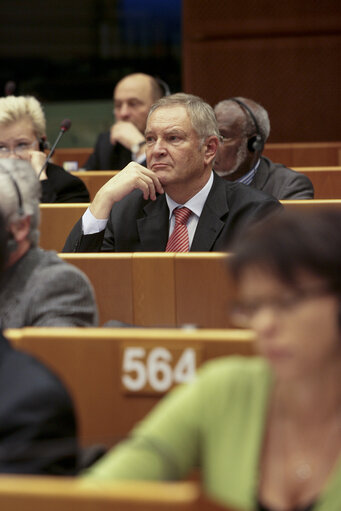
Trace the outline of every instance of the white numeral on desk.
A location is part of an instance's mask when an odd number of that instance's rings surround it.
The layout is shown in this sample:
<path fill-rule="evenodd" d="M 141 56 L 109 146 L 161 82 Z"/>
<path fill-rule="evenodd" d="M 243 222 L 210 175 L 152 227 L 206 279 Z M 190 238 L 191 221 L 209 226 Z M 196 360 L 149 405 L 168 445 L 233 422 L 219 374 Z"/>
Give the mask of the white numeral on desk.
<path fill-rule="evenodd" d="M 141 347 L 128 347 L 124 350 L 123 365 L 123 372 L 122 381 L 125 388 L 131 391 L 138 391 L 143 389 L 149 384 L 152 389 L 157 392 L 165 392 L 175 383 L 183 383 L 188 382 L 193 379 L 196 369 L 196 353 L 194 349 L 188 348 L 184 350 L 174 367 L 172 363 L 173 357 L 172 352 L 163 347 L 157 347 L 152 349 L 146 354 L 146 349 Z"/>

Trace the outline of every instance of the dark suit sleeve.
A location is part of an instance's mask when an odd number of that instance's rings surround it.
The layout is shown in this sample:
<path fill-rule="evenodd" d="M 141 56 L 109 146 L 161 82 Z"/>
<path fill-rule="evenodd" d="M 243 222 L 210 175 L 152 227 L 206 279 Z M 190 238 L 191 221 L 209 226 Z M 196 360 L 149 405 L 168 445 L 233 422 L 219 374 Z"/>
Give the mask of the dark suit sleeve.
<path fill-rule="evenodd" d="M 100 252 L 105 232 L 104 230 L 98 233 L 94 234 L 87 235 L 83 235 L 82 230 L 82 217 L 75 225 L 70 233 L 67 238 L 64 246 L 61 252 Z M 113 251 L 113 249 L 110 250 Z"/>
<path fill-rule="evenodd" d="M 105 170 L 102 165 L 103 153 L 106 154 L 110 148 L 110 133 L 101 133 L 98 137 L 95 144 L 93 152 L 89 157 L 85 164 L 82 167 L 86 170 Z"/>
<path fill-rule="evenodd" d="M 26 354 L 12 349 L 5 358 L 1 366 L 0 385 L 1 398 L 0 409 L 0 473 L 30 474 L 72 475 L 76 472 L 78 460 L 78 446 L 76 438 L 76 422 L 72 402 L 67 392 L 59 379 L 38 361 Z"/>

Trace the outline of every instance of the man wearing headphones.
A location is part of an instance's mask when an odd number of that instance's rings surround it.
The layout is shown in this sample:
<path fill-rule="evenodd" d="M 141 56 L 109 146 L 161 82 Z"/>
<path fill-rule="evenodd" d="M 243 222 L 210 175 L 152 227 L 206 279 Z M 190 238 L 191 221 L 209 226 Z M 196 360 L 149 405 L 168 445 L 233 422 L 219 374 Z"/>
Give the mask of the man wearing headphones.
<path fill-rule="evenodd" d="M 61 260 L 55 252 L 42 250 L 38 247 L 39 231 L 39 201 L 41 190 L 35 171 L 28 161 L 17 159 L 1 159 L 0 164 L 0 208 L 5 218 L 8 235 L 7 247 L 9 254 L 5 270 L 2 276 L 0 294 L 0 328 L 19 328 L 27 326 L 52 326 L 56 327 L 79 326 L 97 326 L 97 309 L 92 288 L 86 276 L 74 266 Z"/>
<path fill-rule="evenodd" d="M 314 187 L 308 177 L 262 156 L 263 149 L 270 132 L 270 123 L 267 111 L 261 105 L 250 99 L 238 97 L 224 100 L 218 103 L 214 109 L 218 124 L 219 130 L 221 136 L 214 165 L 214 169 L 218 175 L 232 181 L 238 181 L 272 195 L 279 200 L 290 199 L 314 199 Z"/>
<path fill-rule="evenodd" d="M 152 104 L 163 96 L 169 94 L 168 86 L 164 82 L 144 73 L 135 73 L 126 76 L 119 81 L 115 87 L 113 96 L 115 121 L 109 131 L 100 134 L 96 142 L 94 150 L 83 167 L 87 170 L 120 170 L 133 160 L 144 165 L 146 164 L 144 131 L 146 126 L 147 115 Z"/>

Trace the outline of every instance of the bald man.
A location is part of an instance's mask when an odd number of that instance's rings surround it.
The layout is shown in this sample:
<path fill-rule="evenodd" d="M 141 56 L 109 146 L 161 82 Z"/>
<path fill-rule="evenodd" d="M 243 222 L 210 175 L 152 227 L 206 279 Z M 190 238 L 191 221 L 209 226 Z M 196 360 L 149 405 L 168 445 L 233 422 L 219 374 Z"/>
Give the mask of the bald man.
<path fill-rule="evenodd" d="M 109 131 L 100 134 L 98 138 L 93 152 L 84 166 L 85 170 L 120 170 L 133 160 L 145 166 L 145 143 L 144 132 L 146 125 L 146 121 L 149 110 L 152 104 L 165 94 L 156 79 L 149 75 L 141 73 L 135 73 L 126 76 L 117 83 L 113 94 L 115 122 Z"/>

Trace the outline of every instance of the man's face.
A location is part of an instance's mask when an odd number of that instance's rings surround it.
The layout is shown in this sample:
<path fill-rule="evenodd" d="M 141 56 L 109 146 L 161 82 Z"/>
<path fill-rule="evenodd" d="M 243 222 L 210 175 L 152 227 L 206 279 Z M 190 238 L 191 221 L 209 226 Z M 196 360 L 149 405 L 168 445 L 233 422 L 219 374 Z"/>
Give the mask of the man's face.
<path fill-rule="evenodd" d="M 239 106 L 232 104 L 231 107 L 224 108 L 224 110 L 216 110 L 215 113 L 217 120 L 219 131 L 224 140 L 219 142 L 216 158 L 214 165 L 214 170 L 219 174 L 231 180 L 237 179 L 247 173 L 253 167 L 255 154 L 250 152 L 247 147 L 247 138 L 243 134 L 243 127 L 245 123 L 245 115 Z"/>
<path fill-rule="evenodd" d="M 156 173 L 166 192 L 170 194 L 174 191 L 182 190 L 185 196 L 189 198 L 199 191 L 206 183 L 210 175 L 212 162 L 215 152 L 216 137 L 208 137 L 213 140 L 214 149 L 205 143 L 201 143 L 197 134 L 193 128 L 191 121 L 184 106 L 179 105 L 170 107 L 161 107 L 155 110 L 149 118 L 146 130 L 146 148 L 147 166 Z"/>
<path fill-rule="evenodd" d="M 150 79 L 145 76 L 134 75 L 122 79 L 117 85 L 114 91 L 114 112 L 116 121 L 127 121 L 133 124 L 143 133 L 145 129 L 147 116 L 150 108 L 154 101 Z"/>

